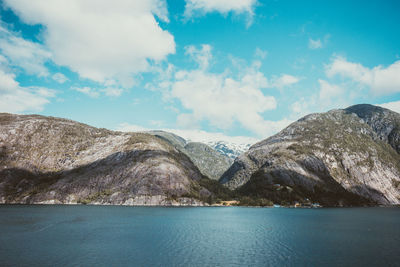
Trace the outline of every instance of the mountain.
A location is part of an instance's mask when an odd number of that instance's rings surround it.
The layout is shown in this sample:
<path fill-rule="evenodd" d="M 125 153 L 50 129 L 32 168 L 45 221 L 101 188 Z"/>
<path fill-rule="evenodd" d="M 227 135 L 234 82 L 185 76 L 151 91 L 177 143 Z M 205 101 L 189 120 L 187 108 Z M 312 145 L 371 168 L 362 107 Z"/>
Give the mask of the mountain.
<path fill-rule="evenodd" d="M 238 136 L 227 136 L 221 133 L 217 133 L 207 132 L 199 130 L 184 130 L 170 129 L 166 129 L 163 131 L 149 131 L 159 133 L 166 132 L 170 133 L 185 139 L 186 143 L 196 142 L 194 143 L 202 143 L 207 145 L 222 154 L 234 160 L 238 156 L 244 152 L 248 150 L 251 145 L 255 143 L 260 140 L 252 137 Z"/>
<path fill-rule="evenodd" d="M 16 115 L 0 113 L 0 203 L 82 203 L 105 204 L 146 205 L 204 205 L 206 201 L 214 197 L 213 189 L 218 189 L 218 183 L 210 180 L 204 176 L 188 157 L 168 141 L 145 133 L 125 133 L 96 128 L 70 120 L 34 115 Z M 178 136 L 176 140 L 177 145 L 184 143 Z"/>
<path fill-rule="evenodd" d="M 379 139 L 391 145 L 393 149 L 400 153 L 400 116 L 399 114 L 388 109 L 366 104 L 361 104 L 359 105 L 355 105 L 346 109 L 347 112 L 357 114 L 357 116 L 363 119 L 374 131 L 378 135 Z"/>
<path fill-rule="evenodd" d="M 187 143 L 187 141 L 183 138 L 173 133 L 160 130 L 155 130 L 151 131 L 145 132 L 164 140 L 172 145 L 176 148 L 183 148 Z"/>
<path fill-rule="evenodd" d="M 272 200 L 276 203 L 315 202 L 330 206 L 347 205 L 381 204 L 385 205 L 400 204 L 400 174 L 399 133 L 400 114 L 386 109 L 370 105 L 356 105 L 343 110 L 333 110 L 326 113 L 308 115 L 287 127 L 279 133 L 252 146 L 249 150 L 238 157 L 233 164 L 221 178 L 220 182 L 229 188 L 253 198 L 264 198 Z"/>
<path fill-rule="evenodd" d="M 357 105 L 341 110 L 334 110 L 324 113 L 308 115 L 289 126 L 276 135 L 256 143 L 234 160 L 225 155 L 245 148 L 237 142 L 208 141 L 212 145 L 189 141 L 172 133 L 161 131 L 126 133 L 100 129 L 69 120 L 35 115 L 17 115 L 0 113 L 0 203 L 65 203 L 143 205 L 205 205 L 219 199 L 226 200 L 234 198 L 240 200 L 241 204 L 255 205 L 288 204 L 300 203 L 309 204 L 317 202 L 325 206 L 380 205 L 400 204 L 400 114 L 383 108 L 369 105 Z M 212 147 L 226 151 L 224 155 Z"/>
<path fill-rule="evenodd" d="M 233 160 L 241 154 L 246 151 L 251 147 L 252 143 L 248 142 L 232 142 L 219 140 L 217 141 L 202 141 L 206 144 L 222 154 L 225 155 Z"/>
<path fill-rule="evenodd" d="M 233 161 L 232 159 L 224 155 L 207 145 L 199 142 L 191 142 L 186 144 L 184 148 L 184 152 L 192 161 L 199 169 L 201 173 L 213 180 L 218 180 L 231 165 L 232 165 Z"/>
<path fill-rule="evenodd" d="M 159 131 L 149 131 L 149 133 L 159 138 L 168 142 L 177 149 L 183 153 L 190 158 L 192 162 L 196 165 L 202 174 L 214 180 L 218 180 L 221 176 L 231 165 L 233 161 L 231 158 L 207 145 L 203 143 L 197 142 L 188 142 L 181 137 L 172 133 L 158 130 Z"/>

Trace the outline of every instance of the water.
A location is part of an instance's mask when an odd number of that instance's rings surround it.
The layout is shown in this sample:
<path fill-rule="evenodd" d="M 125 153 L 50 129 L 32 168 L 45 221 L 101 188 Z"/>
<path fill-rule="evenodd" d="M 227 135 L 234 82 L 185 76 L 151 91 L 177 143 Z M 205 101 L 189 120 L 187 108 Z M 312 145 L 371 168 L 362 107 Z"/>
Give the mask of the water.
<path fill-rule="evenodd" d="M 169 208 L 101 206 L 11 206 L 0 205 L 0 266 L 304 266 L 400 266 L 400 208 L 299 209 L 271 208 L 212 207 L 208 208 Z"/>

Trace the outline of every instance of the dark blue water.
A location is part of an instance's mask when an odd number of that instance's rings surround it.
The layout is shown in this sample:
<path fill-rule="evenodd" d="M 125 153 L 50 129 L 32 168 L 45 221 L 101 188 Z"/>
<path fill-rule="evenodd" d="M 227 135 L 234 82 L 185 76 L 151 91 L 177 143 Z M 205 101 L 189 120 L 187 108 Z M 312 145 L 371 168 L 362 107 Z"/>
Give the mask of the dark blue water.
<path fill-rule="evenodd" d="M 159 208 L 104 206 L 10 206 L 0 205 L 0 266 L 283 266 L 400 266 L 400 209 L 392 208 L 300 209 L 223 207 L 207 208 Z"/>

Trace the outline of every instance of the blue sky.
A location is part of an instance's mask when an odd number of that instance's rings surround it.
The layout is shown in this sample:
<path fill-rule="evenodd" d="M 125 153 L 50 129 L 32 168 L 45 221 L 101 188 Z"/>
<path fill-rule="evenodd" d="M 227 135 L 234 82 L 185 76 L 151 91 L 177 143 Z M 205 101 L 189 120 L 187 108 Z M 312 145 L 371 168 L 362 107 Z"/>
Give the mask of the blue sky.
<path fill-rule="evenodd" d="M 259 139 L 275 133 L 290 123 L 311 112 L 321 112 L 358 103 L 378 104 L 400 112 L 400 3 L 396 1 L 315 1 L 198 0 L 98 1 L 90 0 L 80 1 L 8 0 L 2 2 L 0 41 L 0 111 L 25 114 L 34 113 L 72 119 L 98 127 L 123 130 L 168 129 L 184 135 L 190 133 L 204 134 L 218 132 L 218 139 L 227 136 L 242 136 Z"/>

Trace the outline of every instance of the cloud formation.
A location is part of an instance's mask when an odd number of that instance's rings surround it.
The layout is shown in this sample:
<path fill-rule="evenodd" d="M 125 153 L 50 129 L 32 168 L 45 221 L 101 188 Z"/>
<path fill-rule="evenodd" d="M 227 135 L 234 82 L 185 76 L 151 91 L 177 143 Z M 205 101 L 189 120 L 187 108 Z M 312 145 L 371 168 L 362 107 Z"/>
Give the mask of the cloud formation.
<path fill-rule="evenodd" d="M 291 75 L 285 74 L 283 74 L 279 77 L 274 79 L 269 87 L 281 89 L 285 87 L 290 86 L 300 81 L 300 78 Z"/>
<path fill-rule="evenodd" d="M 220 132 L 209 132 L 201 130 L 191 129 L 178 129 L 162 128 L 163 131 L 170 132 L 182 137 L 187 140 L 194 142 L 201 142 L 205 143 L 212 142 L 224 141 L 236 144 L 253 144 L 260 140 L 259 139 L 245 136 L 228 136 Z M 154 130 L 149 128 L 127 123 L 121 123 L 116 130 L 126 132 L 140 132 Z"/>
<path fill-rule="evenodd" d="M 10 73 L 5 72 L 4 70 L 0 69 L 0 111 L 3 112 L 16 113 L 20 113 L 30 111 L 42 111 L 45 104 L 49 103 L 49 99 L 55 96 L 55 92 L 47 88 L 39 87 L 25 87 L 21 86 L 15 79 L 15 75 Z"/>
<path fill-rule="evenodd" d="M 231 12 L 237 14 L 245 14 L 249 17 L 247 23 L 249 26 L 252 22 L 252 18 L 254 14 L 254 9 L 257 3 L 257 0 L 186 0 L 186 4 L 185 8 L 184 15 L 187 18 L 203 15 L 207 13 L 216 12 L 226 15 Z"/>
<path fill-rule="evenodd" d="M 96 98 L 100 96 L 100 94 L 96 89 L 89 87 L 72 87 L 71 89 L 78 92 L 82 93 L 92 98 Z"/>
<path fill-rule="evenodd" d="M 381 65 L 371 68 L 365 67 L 359 63 L 349 62 L 345 58 L 341 57 L 336 57 L 330 64 L 326 66 L 326 73 L 328 77 L 332 77 L 338 75 L 342 77 L 351 79 L 353 81 L 370 88 L 372 92 L 376 95 L 387 95 L 400 92 L 400 61 L 397 61 L 390 65 L 386 67 Z"/>
<path fill-rule="evenodd" d="M 228 69 L 222 73 L 216 73 L 211 71 L 209 67 L 212 59 L 211 46 L 207 45 L 203 45 L 199 47 L 190 46 L 186 47 L 186 53 L 198 64 L 198 68 L 191 70 L 177 70 L 173 67 L 169 66 L 163 74 L 163 79 L 155 86 L 151 86 L 151 88 L 158 88 L 166 94 L 167 94 L 169 99 L 177 99 L 187 111 L 178 115 L 177 120 L 178 125 L 184 128 L 197 128 L 200 122 L 207 121 L 214 127 L 225 130 L 230 129 L 236 121 L 243 127 L 261 137 L 265 137 L 275 133 L 291 122 L 285 119 L 281 121 L 268 121 L 263 118 L 263 113 L 269 110 L 273 110 L 277 107 L 277 103 L 274 97 L 264 93 L 264 91 L 272 86 L 264 75 L 259 69 L 261 65 L 260 61 L 255 61 L 249 66 L 240 66 L 243 68 L 236 75 L 232 74 L 232 70 Z M 297 78 L 285 74 L 276 79 L 276 84 L 282 87 L 297 82 Z"/>
<path fill-rule="evenodd" d="M 58 82 L 58 83 L 62 83 L 60 84 L 64 83 L 69 80 L 64 74 L 60 73 L 54 73 L 56 74 L 52 75 L 52 79 Z"/>
<path fill-rule="evenodd" d="M 117 82 L 125 87 L 131 87 L 134 83 L 132 76 L 138 73 L 148 71 L 151 61 L 160 61 L 165 59 L 167 55 L 175 52 L 175 43 L 172 35 L 161 28 L 155 17 L 168 23 L 168 14 L 165 1 L 161 0 L 137 1 L 122 0 L 118 1 L 98 0 L 54 0 L 50 1 L 44 0 L 5 0 L 6 6 L 11 8 L 26 24 L 40 24 L 44 26 L 43 38 L 45 45 L 52 54 L 54 62 L 59 65 L 66 66 L 83 77 L 102 83 L 106 83 L 110 80 Z"/>
<path fill-rule="evenodd" d="M 183 114 L 177 119 L 182 123 L 189 121 L 200 121 L 204 119 L 208 120 L 212 125 L 222 129 L 228 129 L 233 123 L 236 120 L 246 128 L 261 135 L 265 134 L 264 121 L 260 113 L 276 108 L 276 101 L 274 97 L 264 95 L 261 89 L 266 88 L 268 84 L 265 76 L 254 67 L 250 67 L 242 74 L 237 77 L 231 77 L 224 74 L 218 74 L 212 73 L 207 70 L 208 60 L 202 60 L 198 69 L 187 71 L 178 71 L 175 75 L 175 80 L 173 84 L 171 93 L 172 97 L 179 99 L 184 108 L 192 111 L 193 113 Z M 200 50 L 196 50 L 196 55 L 195 59 L 202 58 L 208 58 L 207 56 L 210 52 L 209 46 L 203 46 Z M 193 50 L 193 46 L 188 49 Z"/>
<path fill-rule="evenodd" d="M 309 41 L 308 46 L 309 48 L 315 50 L 313 49 L 318 49 L 322 48 L 323 45 L 322 44 L 321 40 L 319 39 L 314 40 L 310 38 Z"/>
<path fill-rule="evenodd" d="M 46 62 L 51 59 L 51 54 L 46 48 L 41 45 L 22 38 L 16 33 L 9 30 L 2 26 L 0 26 L 0 50 L 2 55 L 7 58 L 8 62 L 11 66 L 20 68 L 30 75 L 36 75 L 40 77 L 46 76 L 50 75 L 45 65 Z"/>
<path fill-rule="evenodd" d="M 319 97 L 320 100 L 325 101 L 330 101 L 334 98 L 341 96 L 344 92 L 344 89 L 338 85 L 332 84 L 324 80 L 320 79 L 318 81 L 320 86 Z"/>
<path fill-rule="evenodd" d="M 398 113 L 400 113 L 400 101 L 392 101 L 394 102 L 389 102 L 381 104 L 376 104 L 377 106 L 381 106 L 381 107 L 389 109 Z"/>
<path fill-rule="evenodd" d="M 104 93 L 104 95 L 113 97 L 117 97 L 121 95 L 123 91 L 123 89 L 114 87 L 96 88 L 86 86 L 84 87 L 72 87 L 71 89 L 78 92 L 82 93 L 92 98 L 97 98 L 102 94 L 100 93 Z"/>

